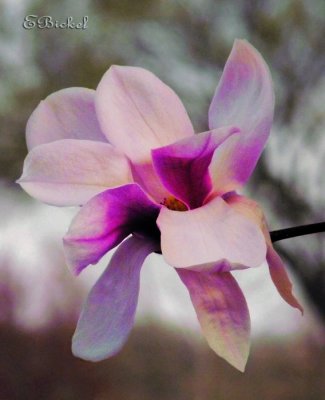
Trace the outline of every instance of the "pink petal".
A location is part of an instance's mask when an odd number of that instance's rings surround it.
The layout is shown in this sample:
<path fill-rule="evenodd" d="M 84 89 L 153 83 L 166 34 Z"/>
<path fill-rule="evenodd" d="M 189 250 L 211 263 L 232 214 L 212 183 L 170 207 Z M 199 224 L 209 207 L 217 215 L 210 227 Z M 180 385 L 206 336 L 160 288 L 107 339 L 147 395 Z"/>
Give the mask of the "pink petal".
<path fill-rule="evenodd" d="M 219 356 L 223 358 L 236 368 L 243 372 L 246 364 L 249 352 L 250 321 L 248 307 L 244 296 L 236 281 L 229 272 L 220 273 L 202 272 L 197 272 L 181 269 L 176 269 L 183 282 L 187 287 L 204 335 L 209 345 Z"/>
<path fill-rule="evenodd" d="M 85 139 L 104 142 L 108 142 L 100 128 L 98 123 L 94 105 L 95 91 L 90 89 L 76 87 L 61 90 L 52 94 L 40 103 L 29 118 L 26 129 L 26 137 L 27 145 L 29 150 L 38 145 L 62 139 Z"/>
<path fill-rule="evenodd" d="M 211 179 L 208 170 L 215 149 L 232 135 L 239 130 L 232 127 L 225 127 L 203 133 L 186 138 L 167 146 L 152 150 L 152 157 L 154 166 L 164 186 L 177 198 L 187 204 L 188 208 L 196 208 L 202 205 L 204 200 L 212 188 Z"/>
<path fill-rule="evenodd" d="M 163 185 L 156 171 L 155 170 L 151 160 L 140 164 L 131 164 L 133 178 L 135 182 L 139 184 L 157 203 L 161 203 L 165 197 L 167 197 L 171 195 Z"/>
<path fill-rule="evenodd" d="M 130 332 L 133 326 L 139 291 L 139 278 L 142 265 L 146 257 L 156 249 L 155 244 L 150 241 L 134 237 L 131 237 L 121 244 L 113 256 L 108 266 L 91 291 L 84 306 L 77 325 L 76 331 L 73 337 L 72 350 L 74 355 L 83 359 L 91 361 L 99 361 L 107 358 L 117 353 L 125 343 Z"/>
<path fill-rule="evenodd" d="M 269 234 L 265 219 L 264 214 L 261 208 L 258 203 L 251 199 L 245 196 L 239 195 L 235 192 L 231 192 L 233 193 L 229 193 L 223 197 L 227 204 L 235 210 L 246 217 L 259 226 L 265 236 L 265 240 L 268 240 Z"/>
<path fill-rule="evenodd" d="M 223 126 L 236 125 L 241 131 L 240 140 L 226 143 L 222 151 L 216 152 L 212 165 L 214 187 L 220 192 L 226 192 L 244 184 L 248 179 L 253 171 L 263 149 L 270 132 L 273 117 L 274 105 L 274 96 L 271 77 L 268 67 L 260 54 L 254 47 L 244 40 L 236 40 L 213 98 L 209 112 L 209 128 L 213 129 Z"/>
<path fill-rule="evenodd" d="M 205 268 L 211 268 L 219 261 L 226 260 L 233 265 L 233 268 L 256 267 L 262 264 L 265 259 L 266 253 L 265 239 L 258 226 L 234 210 L 220 197 L 216 197 L 202 207 L 193 210 L 181 212 L 173 211 L 163 207 L 158 217 L 157 224 L 161 232 L 161 243 L 162 253 L 168 263 L 175 267 L 196 269 L 198 265 L 206 264 Z"/>
<path fill-rule="evenodd" d="M 129 184 L 114 189 L 110 189 L 99 194 L 82 207 L 80 211 L 73 220 L 68 232 L 64 238 L 64 248 L 67 262 L 74 272 L 78 273 L 88 265 L 97 263 L 103 255 L 118 244 L 131 233 L 136 233 L 141 236 L 156 238 L 159 242 L 159 232 L 155 223 L 159 210 L 159 206 L 152 202 L 137 184 Z"/>
<path fill-rule="evenodd" d="M 295 297 L 292 292 L 293 286 L 289 278 L 285 268 L 282 261 L 280 257 L 274 249 L 272 245 L 268 245 L 267 260 L 269 267 L 270 274 L 273 282 L 277 289 L 281 297 L 291 306 L 300 310 L 303 315 L 303 308 Z"/>
<path fill-rule="evenodd" d="M 22 176 L 18 182 L 24 190 L 34 197 L 44 202 L 55 205 L 64 206 L 84 204 L 92 197 L 108 188 L 119 186 L 132 181 L 132 176 L 128 161 L 124 155 L 120 153 L 109 144 L 85 140 L 65 139 L 37 146 L 26 157 Z"/>
<path fill-rule="evenodd" d="M 257 203 L 250 199 L 236 194 L 231 194 L 226 200 L 231 207 L 254 222 L 259 225 L 264 235 L 267 246 L 267 252 L 266 259 L 268 263 L 271 277 L 273 282 L 282 298 L 291 306 L 298 309 L 303 313 L 303 308 L 295 297 L 292 292 L 293 287 L 282 261 L 280 257 L 274 249 L 272 243 L 266 221 L 263 212 Z"/>
<path fill-rule="evenodd" d="M 150 161 L 150 149 L 170 144 L 179 139 L 193 134 L 193 128 L 183 105 L 175 93 L 152 73 L 141 68 L 112 66 L 103 77 L 99 84 L 96 94 L 96 109 L 102 129 L 109 141 L 128 156 L 134 164 Z"/>

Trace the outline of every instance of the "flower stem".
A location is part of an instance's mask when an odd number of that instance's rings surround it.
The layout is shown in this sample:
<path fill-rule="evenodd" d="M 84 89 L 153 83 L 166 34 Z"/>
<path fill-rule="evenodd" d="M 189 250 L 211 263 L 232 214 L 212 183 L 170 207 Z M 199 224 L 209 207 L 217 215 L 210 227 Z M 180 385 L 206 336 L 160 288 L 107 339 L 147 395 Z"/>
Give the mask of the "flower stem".
<path fill-rule="evenodd" d="M 273 231 L 270 232 L 270 234 L 272 242 L 274 242 L 285 239 L 300 236 L 316 233 L 323 232 L 325 231 L 325 222 L 319 222 L 321 223 L 317 223 L 299 226 Z"/>

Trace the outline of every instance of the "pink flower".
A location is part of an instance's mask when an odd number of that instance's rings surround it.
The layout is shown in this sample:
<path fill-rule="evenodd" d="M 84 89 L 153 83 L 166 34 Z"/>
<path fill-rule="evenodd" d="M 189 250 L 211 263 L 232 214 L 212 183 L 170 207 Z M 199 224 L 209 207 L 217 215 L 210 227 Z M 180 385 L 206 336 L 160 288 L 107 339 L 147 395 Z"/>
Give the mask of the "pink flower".
<path fill-rule="evenodd" d="M 63 241 L 67 262 L 77 274 L 90 264 L 95 264 L 110 250 L 119 245 L 107 268 L 91 291 L 81 314 L 73 340 L 73 354 L 87 360 L 98 361 L 113 355 L 123 346 L 133 325 L 138 296 L 140 271 L 145 258 L 152 252 L 161 253 L 168 264 L 174 267 L 188 289 L 205 337 L 214 351 L 240 370 L 244 370 L 249 350 L 250 321 L 246 301 L 230 271 L 261 266 L 267 259 L 272 278 L 282 297 L 292 306 L 302 309 L 291 292 L 292 287 L 279 257 L 273 248 L 262 212 L 256 203 L 234 192 L 245 184 L 255 167 L 269 134 L 273 117 L 274 98 L 270 73 L 261 55 L 246 41 L 236 40 L 209 109 L 209 131 L 195 135 L 186 111 L 175 93 L 151 73 L 141 68 L 112 66 L 104 75 L 96 91 L 83 88 L 70 88 L 52 94 L 37 107 L 27 123 L 27 143 L 30 151 L 25 161 L 23 174 L 18 183 L 31 195 L 47 203 L 61 206 L 82 205 Z"/>

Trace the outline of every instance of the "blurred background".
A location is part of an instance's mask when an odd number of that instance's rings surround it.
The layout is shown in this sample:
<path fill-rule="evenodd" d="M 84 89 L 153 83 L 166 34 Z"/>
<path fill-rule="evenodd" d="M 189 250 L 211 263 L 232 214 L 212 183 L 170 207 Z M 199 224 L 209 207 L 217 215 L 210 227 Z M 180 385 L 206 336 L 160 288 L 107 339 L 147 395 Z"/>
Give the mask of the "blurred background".
<path fill-rule="evenodd" d="M 237 372 L 211 352 L 202 338 L 187 294 L 173 270 L 156 255 L 149 256 L 143 269 L 137 323 L 125 348 L 114 358 L 95 365 L 71 357 L 70 342 L 81 305 L 89 289 L 107 263 L 110 254 L 97 266 L 86 271 L 77 279 L 65 267 L 61 240 L 76 210 L 46 206 L 28 197 L 14 181 L 20 176 L 27 151 L 24 136 L 27 119 L 40 100 L 56 90 L 71 86 L 96 87 L 101 77 L 111 64 L 140 66 L 149 69 L 175 90 L 183 101 L 198 132 L 206 130 L 208 106 L 235 38 L 246 38 L 261 52 L 270 67 L 275 86 L 276 102 L 275 122 L 270 139 L 245 193 L 261 203 L 272 230 L 324 220 L 325 212 L 325 133 L 325 2 L 321 0 L 174 0 L 79 0 L 37 1 L 23 0 L 0 0 L 0 336 L 0 399 L 144 400 L 148 399 L 225 400 L 240 399 L 317 400 L 325 398 L 325 355 L 324 344 L 325 310 L 325 257 L 324 234 L 295 238 L 276 244 L 276 249 L 282 254 L 295 286 L 295 292 L 305 307 L 304 317 L 282 301 L 271 284 L 266 266 L 258 270 L 235 273 L 247 297 L 252 319 L 252 350 L 245 375 Z M 76 22 L 88 15 L 88 28 L 84 30 L 48 29 L 22 29 L 24 17 L 31 14 L 41 16 L 47 15 L 64 22 L 71 15 Z"/>

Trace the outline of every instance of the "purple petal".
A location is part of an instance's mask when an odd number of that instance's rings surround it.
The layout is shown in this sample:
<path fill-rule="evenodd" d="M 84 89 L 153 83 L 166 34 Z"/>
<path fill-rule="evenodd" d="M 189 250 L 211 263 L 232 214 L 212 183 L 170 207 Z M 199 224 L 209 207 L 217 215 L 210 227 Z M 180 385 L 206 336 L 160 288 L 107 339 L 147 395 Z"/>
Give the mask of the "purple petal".
<path fill-rule="evenodd" d="M 250 321 L 248 307 L 241 290 L 233 276 L 228 272 L 221 273 L 211 272 L 197 272 L 181 269 L 177 269 L 178 274 L 183 282 L 187 287 L 204 335 L 209 345 L 219 356 L 223 358 L 240 371 L 244 371 L 249 352 Z"/>
<path fill-rule="evenodd" d="M 103 255 L 118 244 L 131 233 L 135 232 L 140 235 L 159 239 L 159 232 L 156 226 L 156 220 L 160 207 L 151 201 L 142 189 L 136 184 L 129 184 L 118 188 L 106 190 L 93 198 L 87 203 L 82 208 L 73 220 L 67 234 L 64 238 L 64 246 L 67 263 L 76 273 L 80 273 L 82 269 L 91 264 L 97 263 Z"/>
<path fill-rule="evenodd" d="M 18 182 L 27 193 L 44 202 L 59 206 L 81 205 L 97 194 L 109 188 L 123 185 L 132 182 L 132 175 L 127 158 L 110 144 L 86 140 L 65 139 L 37 146 L 28 153 L 24 163 L 23 173 Z"/>
<path fill-rule="evenodd" d="M 233 209 L 220 197 L 216 197 L 200 208 L 182 212 L 170 210 L 163 206 L 156 222 L 161 232 L 161 243 L 162 253 L 167 262 L 174 267 L 196 269 L 198 265 L 202 265 L 202 269 L 215 267 L 216 262 L 226 260 L 233 265 L 233 268 L 258 267 L 265 261 L 266 253 L 266 246 L 264 237 L 259 226 Z"/>
<path fill-rule="evenodd" d="M 104 142 L 108 142 L 101 130 L 97 118 L 94 105 L 95 91 L 90 89 L 76 87 L 61 90 L 52 94 L 40 103 L 29 118 L 26 129 L 26 137 L 27 145 L 29 150 L 38 145 L 62 139 L 85 139 Z"/>
<path fill-rule="evenodd" d="M 236 125 L 241 131 L 240 140 L 227 143 L 221 152 L 216 152 L 215 156 L 212 161 L 211 171 L 213 175 L 214 186 L 219 192 L 232 190 L 246 182 L 253 171 L 263 149 L 269 134 L 273 118 L 274 104 L 274 96 L 271 76 L 268 68 L 262 57 L 254 47 L 244 40 L 236 40 L 213 98 L 209 112 L 209 128 L 213 129 L 223 126 Z"/>
<path fill-rule="evenodd" d="M 104 133 L 110 142 L 128 156 L 133 163 L 144 163 L 150 161 L 150 149 L 166 145 L 193 134 L 193 128 L 185 109 L 175 92 L 162 82 L 152 73 L 141 68 L 133 67 L 112 66 L 103 77 L 98 86 L 96 93 L 96 108 L 100 123 Z"/>
<path fill-rule="evenodd" d="M 73 339 L 72 346 L 72 350 L 74 355 L 83 359 L 91 361 L 99 361 L 109 357 L 117 353 L 125 343 L 130 332 L 134 324 L 134 318 L 138 300 L 140 271 L 145 258 L 152 252 L 156 250 L 156 244 L 149 240 L 131 237 L 121 244 L 113 256 L 107 268 L 93 287 L 82 310 Z"/>
<path fill-rule="evenodd" d="M 152 157 L 154 166 L 162 182 L 169 192 L 182 201 L 191 209 L 196 208 L 202 205 L 205 198 L 210 192 L 212 188 L 211 179 L 208 170 L 215 149 L 232 135 L 239 130 L 233 127 L 226 127 L 194 135 L 190 138 L 186 138 L 167 146 L 152 150 Z"/>

